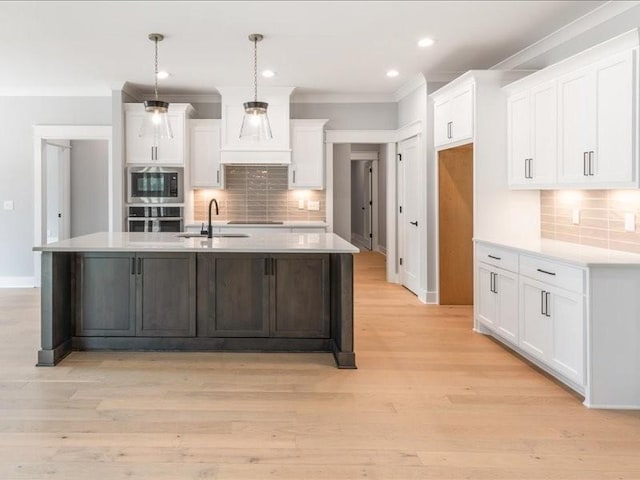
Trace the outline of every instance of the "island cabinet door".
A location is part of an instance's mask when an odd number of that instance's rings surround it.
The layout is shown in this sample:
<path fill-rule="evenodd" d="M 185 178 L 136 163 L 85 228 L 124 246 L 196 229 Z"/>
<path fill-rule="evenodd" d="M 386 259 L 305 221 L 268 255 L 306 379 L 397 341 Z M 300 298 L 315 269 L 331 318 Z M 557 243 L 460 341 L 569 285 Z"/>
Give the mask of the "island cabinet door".
<path fill-rule="evenodd" d="M 190 337 L 195 336 L 196 326 L 195 284 L 196 268 L 195 253 L 139 253 L 136 257 L 136 280 L 137 284 L 136 309 L 136 335 L 143 337 Z"/>
<path fill-rule="evenodd" d="M 328 254 L 284 254 L 273 256 L 271 283 L 271 299 L 272 337 L 321 338 L 330 338 L 330 263 Z"/>
<path fill-rule="evenodd" d="M 198 290 L 197 294 L 198 308 L 198 336 L 217 337 L 269 337 L 269 296 L 270 260 L 268 256 L 263 254 L 206 254 L 198 254 Z"/>
<path fill-rule="evenodd" d="M 135 288 L 134 253 L 83 253 L 76 256 L 75 267 L 75 295 L 76 301 L 75 330 L 76 336 L 135 336 Z"/>

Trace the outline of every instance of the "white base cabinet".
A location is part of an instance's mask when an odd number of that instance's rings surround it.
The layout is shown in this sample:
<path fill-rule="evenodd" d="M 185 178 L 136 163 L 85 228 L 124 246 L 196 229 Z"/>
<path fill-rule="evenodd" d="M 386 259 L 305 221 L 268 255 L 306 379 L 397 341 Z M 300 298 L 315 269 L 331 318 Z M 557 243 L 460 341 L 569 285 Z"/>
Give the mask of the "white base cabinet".
<path fill-rule="evenodd" d="M 640 334 L 640 260 L 637 255 L 618 253 L 614 255 L 606 250 L 548 241 L 535 251 L 514 248 L 476 240 L 474 330 L 493 336 L 585 397 L 584 405 L 593 408 L 640 409 Z M 572 258 L 583 265 L 561 261 L 562 257 Z"/>

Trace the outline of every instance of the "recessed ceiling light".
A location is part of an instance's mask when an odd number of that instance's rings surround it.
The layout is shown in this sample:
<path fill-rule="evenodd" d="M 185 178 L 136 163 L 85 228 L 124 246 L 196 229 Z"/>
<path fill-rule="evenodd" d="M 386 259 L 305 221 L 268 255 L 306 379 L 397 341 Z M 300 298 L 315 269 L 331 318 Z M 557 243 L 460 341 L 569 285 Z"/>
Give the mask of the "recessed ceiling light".
<path fill-rule="evenodd" d="M 165 71 L 159 71 L 157 74 L 157 78 L 162 80 L 167 78 L 170 76 L 169 72 Z"/>
<path fill-rule="evenodd" d="M 387 77 L 394 78 L 392 77 L 397 77 L 399 74 L 398 70 L 392 69 L 386 72 Z"/>
<path fill-rule="evenodd" d="M 265 70 L 262 72 L 262 76 L 266 78 L 271 78 L 275 76 L 275 72 L 271 70 Z"/>
<path fill-rule="evenodd" d="M 435 41 L 433 39 L 429 38 L 424 38 L 418 41 L 418 46 L 423 47 L 429 47 L 433 45 L 434 45 Z"/>

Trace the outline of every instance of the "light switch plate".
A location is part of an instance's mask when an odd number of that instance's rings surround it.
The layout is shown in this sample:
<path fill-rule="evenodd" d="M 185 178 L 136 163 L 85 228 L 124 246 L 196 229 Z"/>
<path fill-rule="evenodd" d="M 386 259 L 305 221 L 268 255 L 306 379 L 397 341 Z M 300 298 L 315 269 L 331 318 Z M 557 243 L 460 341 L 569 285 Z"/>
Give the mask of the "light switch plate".
<path fill-rule="evenodd" d="M 298 202 L 298 209 L 304 209 L 305 207 L 304 203 L 304 199 L 299 199 Z"/>
<path fill-rule="evenodd" d="M 3 202 L 3 206 L 4 210 L 14 210 L 14 202 L 11 200 L 6 200 Z"/>
<path fill-rule="evenodd" d="M 633 232 L 636 230 L 635 219 L 635 214 L 633 213 L 625 213 L 624 217 L 625 231 Z"/>
<path fill-rule="evenodd" d="M 307 203 L 307 206 L 308 210 L 313 211 L 319 211 L 320 207 L 320 202 L 318 201 L 313 201 L 309 200 Z"/>
<path fill-rule="evenodd" d="M 572 223 L 577 225 L 578 224 L 580 223 L 580 209 L 579 209 L 576 208 L 572 210 Z"/>

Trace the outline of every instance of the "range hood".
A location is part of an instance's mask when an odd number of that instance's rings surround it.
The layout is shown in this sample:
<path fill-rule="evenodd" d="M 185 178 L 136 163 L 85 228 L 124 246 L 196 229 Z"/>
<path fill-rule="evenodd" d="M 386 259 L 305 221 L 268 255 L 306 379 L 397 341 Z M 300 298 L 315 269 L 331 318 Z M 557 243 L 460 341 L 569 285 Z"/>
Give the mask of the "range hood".
<path fill-rule="evenodd" d="M 221 127 L 221 148 L 220 152 L 221 164 L 266 165 L 287 165 L 291 164 L 290 129 L 289 123 L 290 111 L 290 97 L 294 87 L 260 87 L 260 101 L 268 102 L 268 113 L 273 139 L 258 142 L 239 137 L 244 111 L 243 103 L 254 96 L 252 87 L 217 87 L 221 97 L 221 112 L 222 116 Z"/>

